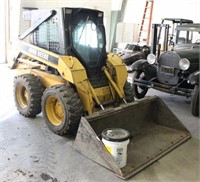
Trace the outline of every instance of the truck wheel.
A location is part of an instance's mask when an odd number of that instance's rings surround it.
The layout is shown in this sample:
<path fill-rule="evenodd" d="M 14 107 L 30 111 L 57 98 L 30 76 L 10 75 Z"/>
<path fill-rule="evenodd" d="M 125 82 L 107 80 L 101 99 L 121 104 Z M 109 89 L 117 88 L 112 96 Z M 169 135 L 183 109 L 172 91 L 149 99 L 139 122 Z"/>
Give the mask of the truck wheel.
<path fill-rule="evenodd" d="M 27 117 L 34 117 L 41 112 L 41 99 L 43 91 L 44 90 L 42 85 L 39 79 L 35 76 L 31 74 L 26 74 L 22 75 L 15 77 L 14 82 L 14 97 L 16 106 L 20 114 L 21 114 Z"/>
<path fill-rule="evenodd" d="M 195 85 L 191 100 L 191 107 L 192 115 L 197 116 L 198 118 L 199 114 L 199 85 Z"/>
<path fill-rule="evenodd" d="M 126 82 L 124 86 L 124 90 L 125 98 L 128 103 L 133 102 L 134 102 L 134 97 L 133 90 L 130 84 L 131 83 Z"/>
<path fill-rule="evenodd" d="M 42 110 L 45 121 L 49 128 L 55 133 L 60 135 L 67 134 L 71 134 L 76 132 L 77 131 L 81 116 L 82 116 L 82 105 L 77 93 L 68 85 L 58 85 L 47 88 L 43 95 L 42 100 Z"/>
<path fill-rule="evenodd" d="M 136 98 L 139 99 L 143 98 L 146 94 L 148 92 L 148 88 L 144 86 L 139 86 L 135 84 L 134 83 L 134 79 L 139 79 L 146 80 L 145 75 L 145 73 L 141 70 L 137 70 L 139 71 L 134 71 L 133 73 L 132 82 L 133 92 Z"/>

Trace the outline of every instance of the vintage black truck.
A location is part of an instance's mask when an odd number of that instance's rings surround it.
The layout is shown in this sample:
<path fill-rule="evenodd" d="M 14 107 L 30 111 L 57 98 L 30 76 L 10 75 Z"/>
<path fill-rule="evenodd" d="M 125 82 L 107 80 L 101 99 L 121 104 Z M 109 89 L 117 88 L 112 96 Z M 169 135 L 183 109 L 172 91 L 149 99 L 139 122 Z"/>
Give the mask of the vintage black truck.
<path fill-rule="evenodd" d="M 194 116 L 199 116 L 199 74 L 200 76 L 199 67 L 200 43 L 200 24 L 196 24 L 178 25 L 176 29 L 176 36 L 175 43 L 173 46 L 173 51 L 159 51 L 162 46 L 157 43 L 158 24 L 155 24 L 152 32 L 154 37 L 154 40 L 152 44 L 152 53 L 147 56 L 147 59 L 141 59 L 137 61 L 131 66 L 132 74 L 129 75 L 129 81 L 132 85 L 135 97 L 139 99 L 144 97 L 148 91 L 149 88 L 153 88 L 167 93 L 191 97 L 191 111 Z M 165 40 L 165 44 L 164 46 L 166 50 L 169 42 Z M 169 38 L 166 32 L 165 33 L 165 38 Z"/>

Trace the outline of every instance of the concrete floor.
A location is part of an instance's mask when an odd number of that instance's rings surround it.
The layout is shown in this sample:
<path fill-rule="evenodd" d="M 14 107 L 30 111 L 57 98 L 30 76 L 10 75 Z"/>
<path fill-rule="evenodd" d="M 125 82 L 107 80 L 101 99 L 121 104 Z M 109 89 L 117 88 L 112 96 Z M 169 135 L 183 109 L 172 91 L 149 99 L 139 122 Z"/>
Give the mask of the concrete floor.
<path fill-rule="evenodd" d="M 13 100 L 13 90 L 12 86 L 13 82 L 14 70 L 9 70 L 6 65 L 0 65 L 0 143 L 0 181 L 5 182 L 36 182 L 44 181 L 53 182 L 108 182 L 112 181 L 117 182 L 122 182 L 123 180 L 117 177 L 111 172 L 104 168 L 80 155 L 73 147 L 74 138 L 63 137 L 56 135 L 49 130 L 46 126 L 41 113 L 34 119 L 26 118 L 17 113 Z M 200 138 L 199 134 L 200 124 L 199 118 L 193 117 L 190 112 L 190 100 L 183 97 L 175 96 L 152 90 L 151 89 L 147 95 L 156 95 L 163 99 L 164 101 L 191 133 L 194 138 L 191 139 L 148 167 L 144 170 L 126 181 L 133 182 L 145 182 L 143 181 L 162 182 L 176 181 L 195 182 L 200 181 L 199 173 L 200 169 L 199 163 L 200 161 Z"/>

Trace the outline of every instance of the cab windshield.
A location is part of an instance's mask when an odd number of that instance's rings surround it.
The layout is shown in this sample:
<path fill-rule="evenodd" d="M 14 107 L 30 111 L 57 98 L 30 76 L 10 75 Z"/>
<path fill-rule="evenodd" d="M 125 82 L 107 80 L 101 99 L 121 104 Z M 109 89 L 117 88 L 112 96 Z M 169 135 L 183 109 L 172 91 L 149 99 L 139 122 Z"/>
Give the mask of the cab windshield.
<path fill-rule="evenodd" d="M 99 58 L 103 49 L 104 43 L 104 41 L 103 34 L 95 23 L 94 21 L 90 20 L 90 19 L 89 15 L 85 20 L 83 19 L 80 20 L 75 26 L 72 33 L 72 37 L 73 45 L 74 49 L 78 52 L 79 55 L 83 60 L 87 66 L 91 67 L 95 67 L 98 63 Z"/>
<path fill-rule="evenodd" d="M 177 39 L 177 44 L 188 44 L 199 43 L 200 41 L 200 33 L 196 31 L 190 31 L 181 30 L 177 31 L 177 36 L 178 34 Z"/>

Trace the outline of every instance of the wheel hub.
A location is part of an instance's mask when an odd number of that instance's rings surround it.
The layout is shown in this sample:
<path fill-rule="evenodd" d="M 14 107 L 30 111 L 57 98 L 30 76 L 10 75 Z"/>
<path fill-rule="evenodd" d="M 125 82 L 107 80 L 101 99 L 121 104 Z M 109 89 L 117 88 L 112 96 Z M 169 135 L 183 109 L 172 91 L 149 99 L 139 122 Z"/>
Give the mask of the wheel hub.
<path fill-rule="evenodd" d="M 61 124 L 64 118 L 64 113 L 63 108 L 60 101 L 55 96 L 51 96 L 49 97 L 48 98 L 46 104 L 46 113 L 49 120 L 53 125 L 58 126 Z"/>
<path fill-rule="evenodd" d="M 29 97 L 28 93 L 26 89 L 23 85 L 19 84 L 17 88 L 17 90 L 16 94 L 17 100 L 21 108 L 25 109 L 28 105 L 28 101 Z"/>

